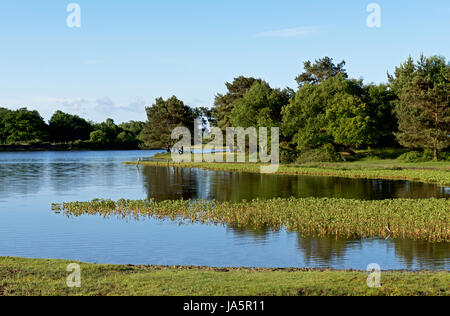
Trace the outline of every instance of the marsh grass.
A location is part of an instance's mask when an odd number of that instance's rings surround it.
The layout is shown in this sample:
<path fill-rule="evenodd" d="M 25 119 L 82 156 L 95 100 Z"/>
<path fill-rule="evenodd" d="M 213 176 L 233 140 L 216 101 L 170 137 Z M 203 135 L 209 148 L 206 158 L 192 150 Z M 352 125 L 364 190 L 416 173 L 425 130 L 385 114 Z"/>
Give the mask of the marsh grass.
<path fill-rule="evenodd" d="M 295 231 L 305 236 L 326 236 L 350 238 L 372 238 L 379 237 L 404 238 L 434 242 L 450 242 L 450 203 L 448 199 L 404 199 L 373 201 L 321 198 L 313 198 L 299 199 L 294 198 L 284 199 L 258 200 L 238 202 L 224 202 L 197 200 L 171 200 L 158 202 L 154 200 L 128 200 L 122 199 L 118 201 L 96 199 L 90 202 L 74 202 L 52 205 L 53 210 L 60 210 L 67 216 L 98 215 L 106 218 L 115 216 L 128 220 L 139 220 L 149 218 L 176 221 L 183 223 L 196 223 L 212 225 L 232 225 L 239 228 L 268 228 L 274 230 L 285 229 L 289 231 Z"/>

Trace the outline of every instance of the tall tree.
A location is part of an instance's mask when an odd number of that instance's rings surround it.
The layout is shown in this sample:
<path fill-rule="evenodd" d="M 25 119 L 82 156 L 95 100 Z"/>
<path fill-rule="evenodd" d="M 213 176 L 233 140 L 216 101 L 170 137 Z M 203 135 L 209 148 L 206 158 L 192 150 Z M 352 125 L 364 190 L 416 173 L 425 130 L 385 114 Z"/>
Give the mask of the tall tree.
<path fill-rule="evenodd" d="M 113 143 L 116 139 L 117 137 L 122 131 L 115 123 L 113 119 L 109 118 L 103 122 L 95 125 L 95 130 L 99 130 L 103 132 L 107 139 L 108 144 L 109 143 Z"/>
<path fill-rule="evenodd" d="M 278 127 L 281 122 L 281 113 L 282 107 L 288 104 L 290 96 L 288 90 L 272 89 L 267 82 L 261 81 L 263 82 L 255 82 L 249 91 L 245 93 L 243 97 L 235 101 L 231 114 L 231 122 L 234 127 Z"/>
<path fill-rule="evenodd" d="M 151 106 L 146 108 L 147 116 L 148 120 L 144 129 L 143 136 L 144 144 L 146 148 L 161 148 L 166 149 L 168 153 L 177 140 L 171 140 L 171 135 L 174 128 L 183 126 L 190 129 L 192 135 L 193 135 L 194 123 L 196 116 L 192 108 L 186 105 L 176 97 L 174 96 L 166 100 L 162 98 L 156 99 L 156 103 Z"/>
<path fill-rule="evenodd" d="M 49 122 L 50 138 L 53 142 L 68 142 L 78 140 L 87 140 L 90 138 L 90 134 L 93 130 L 93 126 L 89 122 L 82 118 L 78 116 L 65 113 L 60 111 L 56 111 L 51 118 Z"/>
<path fill-rule="evenodd" d="M 252 77 L 247 77 L 241 76 L 234 79 L 232 83 L 227 82 L 226 85 L 228 92 L 225 94 L 217 94 L 215 98 L 214 105 L 212 111 L 212 116 L 215 120 L 215 125 L 224 130 L 228 127 L 231 127 L 231 113 L 233 109 L 234 104 L 237 100 L 242 98 L 247 91 L 249 91 L 255 82 L 262 82 L 262 79 L 256 79 Z"/>
<path fill-rule="evenodd" d="M 344 70 L 345 61 L 341 61 L 339 64 L 335 65 L 332 58 L 326 56 L 324 58 L 316 60 L 314 64 L 309 61 L 304 62 L 304 67 L 305 71 L 296 78 L 296 80 L 300 88 L 306 83 L 313 84 L 317 84 L 324 81 L 329 78 L 336 76 L 339 74 L 346 78 L 348 77 L 345 68 Z"/>
<path fill-rule="evenodd" d="M 38 111 L 30 111 L 25 108 L 22 108 L 17 110 L 8 112 L 4 115 L 3 120 L 5 135 L 4 135 L 6 143 L 19 143 L 40 142 L 45 141 L 48 137 L 48 126 L 40 115 Z"/>
<path fill-rule="evenodd" d="M 0 143 L 5 143 L 6 141 L 7 136 L 7 132 L 5 128 L 5 122 L 4 122 L 7 115 L 10 111 L 8 109 L 0 107 Z"/>
<path fill-rule="evenodd" d="M 399 131 L 396 135 L 401 145 L 410 148 L 416 148 L 429 149 L 433 150 L 434 155 L 434 159 L 438 159 L 438 152 L 450 146 L 450 64 L 446 62 L 445 57 L 433 56 L 427 58 L 422 55 L 416 64 L 411 57 L 403 64 L 396 68 L 394 76 L 389 76 L 391 87 L 395 90 L 399 97 L 395 110 L 399 123 Z"/>
<path fill-rule="evenodd" d="M 367 105 L 370 118 L 369 139 L 367 145 L 384 146 L 384 147 L 391 146 L 398 146 L 394 133 L 398 132 L 398 121 L 394 112 L 397 96 L 394 91 L 390 89 L 388 85 L 384 84 L 374 85 L 376 84 L 371 84 L 364 86 L 364 101 Z"/>
<path fill-rule="evenodd" d="M 283 108 L 283 119 L 282 130 L 285 136 L 293 142 L 299 150 L 306 150 L 320 147 L 328 143 L 335 147 L 354 148 L 367 143 L 370 119 L 367 106 L 363 101 L 363 89 L 361 81 L 347 79 L 341 74 L 327 79 L 320 83 L 314 85 L 307 83 L 300 88 L 295 96 L 288 105 Z"/>

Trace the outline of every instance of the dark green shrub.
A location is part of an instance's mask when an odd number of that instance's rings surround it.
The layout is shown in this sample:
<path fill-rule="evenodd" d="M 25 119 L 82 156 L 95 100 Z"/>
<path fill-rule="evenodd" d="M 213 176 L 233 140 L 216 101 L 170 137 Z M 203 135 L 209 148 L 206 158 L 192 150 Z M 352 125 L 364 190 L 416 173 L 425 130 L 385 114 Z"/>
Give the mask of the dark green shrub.
<path fill-rule="evenodd" d="M 331 145 L 327 144 L 319 148 L 310 150 L 302 152 L 296 161 L 296 163 L 300 163 L 319 162 L 335 162 L 342 161 L 341 155 L 335 151 Z"/>

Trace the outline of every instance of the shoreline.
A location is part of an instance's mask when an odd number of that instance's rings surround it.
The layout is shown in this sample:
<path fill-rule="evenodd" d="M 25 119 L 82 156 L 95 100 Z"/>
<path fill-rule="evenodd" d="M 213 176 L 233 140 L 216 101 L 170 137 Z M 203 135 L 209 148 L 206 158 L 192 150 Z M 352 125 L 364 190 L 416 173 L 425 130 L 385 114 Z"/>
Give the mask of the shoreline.
<path fill-rule="evenodd" d="M 345 162 L 335 167 L 331 165 L 327 166 L 289 165 L 285 164 L 281 164 L 278 171 L 272 175 L 294 175 L 321 176 L 368 179 L 399 180 L 435 184 L 443 187 L 450 186 L 450 169 L 444 168 L 426 169 L 422 169 L 403 167 L 381 168 L 367 167 L 352 167 L 351 163 L 347 163 L 349 167 L 344 167 Z M 166 167 L 168 166 L 173 167 L 197 169 L 231 172 L 252 173 L 262 174 L 260 168 L 263 164 L 255 163 L 215 163 L 197 162 L 177 163 L 167 160 L 161 160 L 157 161 L 144 161 L 138 162 L 140 166 Z M 136 165 L 136 162 L 122 162 L 126 165 Z"/>
<path fill-rule="evenodd" d="M 13 260 L 28 261 L 62 262 L 66 262 L 98 266 L 126 267 L 129 268 L 145 270 L 158 270 L 162 271 L 167 270 L 203 271 L 218 272 L 222 273 L 231 272 L 285 272 L 289 273 L 300 272 L 329 272 L 352 273 L 363 273 L 367 274 L 371 273 L 365 270 L 349 268 L 347 269 L 337 269 L 329 267 L 274 267 L 230 266 L 219 266 L 197 265 L 164 265 L 142 264 L 111 263 L 103 262 L 94 262 L 74 260 L 59 258 L 47 258 L 4 256 L 0 256 L 0 261 L 9 259 Z M 431 269 L 381 269 L 380 273 L 405 273 L 409 274 L 432 273 L 450 273 L 450 271 L 445 269 L 429 270 Z"/>
<path fill-rule="evenodd" d="M 165 296 L 336 296 L 450 296 L 450 273 L 446 271 L 381 271 L 381 288 L 371 288 L 366 285 L 370 272 L 350 270 L 307 269 L 285 268 L 276 269 L 256 268 L 220 268 L 185 266 L 142 266 L 97 264 L 55 259 L 31 259 L 8 257 L 0 257 L 0 296 L 19 296 L 23 295 L 40 296 L 96 296 L 100 295 Z M 75 263 L 80 267 L 81 284 L 79 288 L 69 288 L 66 283 L 67 279 L 71 272 L 67 272 L 68 265 Z"/>

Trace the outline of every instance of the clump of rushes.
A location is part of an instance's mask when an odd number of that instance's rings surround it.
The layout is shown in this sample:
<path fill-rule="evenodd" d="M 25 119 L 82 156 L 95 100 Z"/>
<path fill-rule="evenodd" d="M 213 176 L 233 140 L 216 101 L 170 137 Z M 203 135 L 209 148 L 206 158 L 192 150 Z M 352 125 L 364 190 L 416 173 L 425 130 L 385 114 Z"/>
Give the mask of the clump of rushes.
<path fill-rule="evenodd" d="M 158 202 L 154 200 L 128 200 L 122 199 L 118 201 L 96 199 L 90 202 L 73 202 L 60 204 L 60 209 L 66 216 L 99 215 L 106 217 L 118 216 L 124 219 L 131 219 L 138 220 L 147 218 L 168 219 L 185 223 L 197 223 L 215 225 L 231 225 L 242 228 L 260 228 L 265 227 L 275 230 L 285 229 L 289 231 L 295 231 L 305 236 L 330 236 L 352 238 L 371 238 L 380 237 L 403 238 L 419 240 L 426 240 L 430 242 L 450 242 L 450 203 L 448 199 L 402 199 L 375 201 L 350 200 L 346 199 L 312 198 L 301 199 L 292 198 L 284 199 L 259 200 L 236 202 L 224 202 L 197 200 L 171 200 Z"/>

